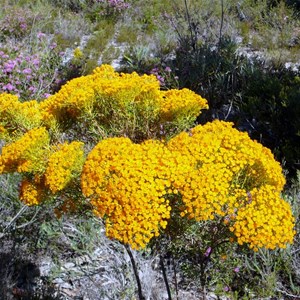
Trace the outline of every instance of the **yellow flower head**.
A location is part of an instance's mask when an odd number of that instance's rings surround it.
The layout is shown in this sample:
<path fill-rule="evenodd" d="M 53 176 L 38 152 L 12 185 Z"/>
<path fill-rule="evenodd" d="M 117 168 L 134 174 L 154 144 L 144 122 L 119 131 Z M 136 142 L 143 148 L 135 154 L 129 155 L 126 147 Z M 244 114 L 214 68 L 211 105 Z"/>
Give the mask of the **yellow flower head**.
<path fill-rule="evenodd" d="M 25 131 L 32 129 L 41 125 L 41 115 L 38 102 L 34 100 L 25 102 L 20 102 L 17 96 L 5 93 L 0 95 L 0 126 L 4 127 L 8 134 L 14 134 L 14 136 L 18 136 Z"/>
<path fill-rule="evenodd" d="M 279 194 L 275 188 L 269 185 L 265 185 L 258 189 L 254 188 L 251 192 L 251 199 L 247 205 L 238 210 L 233 226 L 230 228 L 237 238 L 239 244 L 247 243 L 255 250 L 263 247 L 271 249 L 275 249 L 276 247 L 285 248 L 287 243 L 292 243 L 295 234 L 294 227 L 294 218 L 291 212 L 291 208 L 287 202 L 280 198 Z"/>
<path fill-rule="evenodd" d="M 49 144 L 50 139 L 48 133 L 44 127 L 31 129 L 27 132 L 16 141 L 6 145 L 2 148 L 2 152 L 0 158 L 0 173 L 13 172 L 31 172 L 36 173 L 43 172 L 45 165 Z"/>
<path fill-rule="evenodd" d="M 84 161 L 84 153 L 83 148 L 84 144 L 81 142 L 75 141 L 70 144 L 66 143 L 56 146 L 56 151 L 50 155 L 45 173 L 45 184 L 48 186 L 52 193 L 55 193 L 62 190 L 71 180 L 77 178 L 81 172 Z"/>
<path fill-rule="evenodd" d="M 168 201 L 163 197 L 166 193 L 166 187 L 170 185 L 168 178 L 168 169 L 167 165 L 169 156 L 170 155 L 164 144 L 153 140 L 140 144 L 134 144 L 127 138 L 111 138 L 102 141 L 90 152 L 84 166 L 81 178 L 82 191 L 85 196 L 90 197 L 92 203 L 95 209 L 95 213 L 101 217 L 105 217 L 107 235 L 129 244 L 136 249 L 143 248 L 153 236 L 159 235 L 160 228 L 165 228 L 170 217 L 170 207 Z"/>
<path fill-rule="evenodd" d="M 36 205 L 40 204 L 42 201 L 44 197 L 44 186 L 39 183 L 34 181 L 30 181 L 26 179 L 24 179 L 21 184 L 19 197 L 22 202 L 29 206 Z"/>

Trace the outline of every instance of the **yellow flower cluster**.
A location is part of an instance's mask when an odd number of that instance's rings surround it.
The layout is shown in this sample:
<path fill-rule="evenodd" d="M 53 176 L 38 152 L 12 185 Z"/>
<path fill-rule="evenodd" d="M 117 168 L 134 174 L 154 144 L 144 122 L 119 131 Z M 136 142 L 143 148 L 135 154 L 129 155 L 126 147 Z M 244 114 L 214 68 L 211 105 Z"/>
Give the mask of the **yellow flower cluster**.
<path fill-rule="evenodd" d="M 135 249 L 144 248 L 149 241 L 154 236 L 158 236 L 160 228 L 165 228 L 170 217 L 170 209 L 169 201 L 165 199 L 166 189 L 170 186 L 168 162 L 171 157 L 164 144 L 158 141 L 150 140 L 141 144 L 134 144 L 127 138 L 111 138 L 102 141 L 90 152 L 84 166 L 81 178 L 82 191 L 85 196 L 90 198 L 96 214 L 101 217 L 106 219 L 106 231 L 107 235 L 129 244 Z"/>
<path fill-rule="evenodd" d="M 106 220 L 107 234 L 137 249 L 145 247 L 152 237 L 159 235 L 161 229 L 165 229 L 173 208 L 173 215 L 180 209 L 180 216 L 202 221 L 220 219 L 240 244 L 247 243 L 255 250 L 261 247 L 271 248 L 284 247 L 286 243 L 292 242 L 294 221 L 289 205 L 279 197 L 285 183 L 280 165 L 275 160 L 270 150 L 250 139 L 248 135 L 233 128 L 233 124 L 220 121 L 215 121 L 178 134 L 167 142 L 145 139 L 161 129 L 175 128 L 175 132 L 187 127 L 199 114 L 201 109 L 207 108 L 206 100 L 187 89 L 161 91 L 158 80 L 152 75 L 125 74 L 116 72 L 108 64 L 95 69 L 92 74 L 71 80 L 58 92 L 40 103 L 33 101 L 21 103 L 17 97 L 7 94 L 0 94 L 0 138 L 5 138 L 8 143 L 2 147 L 0 158 L 0 173 L 11 172 L 25 173 L 20 190 L 20 199 L 29 205 L 39 204 L 44 197 L 59 192 L 66 208 L 74 197 L 64 191 L 81 175 L 82 194 L 89 199 L 97 215 Z M 103 140 L 96 145 L 84 162 L 84 143 L 77 141 L 50 146 L 58 141 L 51 140 L 48 132 L 60 134 L 54 126 L 68 124 L 74 121 L 96 124 L 91 132 L 107 127 L 109 136 L 116 134 L 133 137 L 143 143 L 137 144 L 126 138 L 111 138 Z M 71 129 L 71 136 L 77 136 Z M 84 124 L 74 124 L 80 127 Z"/>
<path fill-rule="evenodd" d="M 43 185 L 41 184 L 40 184 L 39 180 L 30 180 L 24 179 L 21 183 L 19 197 L 22 202 L 29 206 L 36 205 L 40 204 L 42 201 L 44 197 L 45 190 Z"/>
<path fill-rule="evenodd" d="M 29 205 L 37 205 L 41 203 L 49 193 L 49 189 L 54 194 L 63 189 L 74 179 L 79 178 L 84 161 L 83 143 L 76 141 L 69 144 L 65 143 L 61 145 L 57 145 L 51 150 L 49 144 L 49 135 L 45 128 L 41 127 L 29 131 L 18 140 L 13 143 L 4 146 L 0 158 L 0 173 L 9 172 L 13 172 L 26 173 L 20 187 L 20 200 Z"/>
<path fill-rule="evenodd" d="M 40 103 L 40 109 L 44 123 L 50 126 L 58 121 L 58 122 L 66 119 L 66 116 L 74 118 L 85 112 L 89 110 L 93 104 L 95 100 L 95 93 L 90 83 L 91 81 L 91 75 L 77 78 L 70 81 L 66 84 L 55 94 L 50 96 L 46 99 Z"/>
<path fill-rule="evenodd" d="M 38 185 L 54 194 L 63 190 L 69 183 L 79 175 L 83 162 L 83 144 L 76 142 L 61 145 L 55 149 L 51 145 L 60 140 L 60 131 L 65 129 L 64 125 L 75 121 L 79 123 L 74 125 L 80 127 L 80 122 L 88 122 L 94 126 L 91 131 L 106 128 L 110 129 L 103 135 L 125 135 L 138 138 L 136 140 L 144 140 L 146 136 L 155 135 L 162 122 L 169 122 L 186 114 L 187 119 L 196 118 L 202 108 L 207 108 L 206 101 L 192 92 L 185 89 L 181 91 L 161 91 L 159 82 L 154 75 L 145 75 L 141 76 L 136 73 L 128 74 L 115 72 L 110 65 L 102 65 L 90 75 L 74 79 L 68 82 L 57 93 L 38 103 L 34 100 L 21 103 L 16 95 L 0 94 L 0 138 L 5 138 L 7 143 L 2 149 L 0 160 L 0 173 L 9 172 L 21 172 L 27 178 L 22 186 L 22 198 L 27 203 L 35 203 L 39 201 L 28 200 L 29 190 L 33 191 L 37 184 L 29 178 L 38 175 L 42 178 Z M 147 143 L 143 146 L 134 145 L 134 151 L 147 152 L 152 147 L 144 148 Z M 73 55 L 80 55 L 77 48 Z M 108 131 L 116 125 L 116 130 Z M 148 229 L 154 234 L 158 231 Z M 152 171 L 150 178 L 156 172 Z M 165 218 L 161 216 L 159 222 Z"/>
<path fill-rule="evenodd" d="M 281 198 L 274 187 L 266 185 L 258 189 L 254 188 L 251 192 L 251 200 L 246 206 L 238 209 L 234 224 L 230 229 L 235 235 L 239 244 L 248 243 L 255 251 L 263 247 L 271 249 L 275 249 L 276 247 L 285 248 L 287 243 L 292 243 L 295 234 L 294 227 L 294 219 L 292 215 L 290 205 Z"/>
<path fill-rule="evenodd" d="M 176 119 L 185 118 L 188 116 L 197 116 L 202 109 L 207 109 L 208 107 L 206 99 L 202 98 L 201 96 L 196 94 L 192 91 L 188 89 L 184 89 L 180 90 L 173 89 L 166 91 L 161 91 L 163 97 L 162 97 L 160 105 L 162 118 L 165 120 L 171 121 L 175 118 Z"/>
<path fill-rule="evenodd" d="M 146 101 L 145 105 L 153 102 L 154 96 L 159 95 L 159 84 L 154 76 L 140 76 L 136 73 L 130 74 L 120 74 L 114 71 L 112 66 L 104 65 L 95 69 L 92 75 L 84 76 L 74 79 L 70 81 L 62 87 L 60 91 L 51 96 L 41 103 L 41 108 L 44 120 L 50 124 L 56 119 L 60 119 L 66 113 L 73 118 L 87 113 L 98 112 L 103 119 L 112 117 L 108 115 L 103 116 L 107 110 L 110 115 L 113 112 L 106 107 L 113 107 L 121 109 L 130 104 L 136 103 L 142 100 Z"/>
<path fill-rule="evenodd" d="M 50 155 L 45 173 L 45 183 L 49 188 L 53 194 L 64 189 L 69 182 L 80 175 L 84 161 L 84 152 L 83 148 L 84 144 L 81 142 L 75 141 L 70 144 L 66 143 L 56 146 L 56 151 Z"/>
<path fill-rule="evenodd" d="M 12 124 L 9 123 L 11 123 L 14 116 L 18 110 L 19 104 L 20 103 L 18 97 L 15 95 L 4 93 L 5 94 L 0 94 L 0 123 L 4 128 L 7 127 L 12 127 Z"/>
<path fill-rule="evenodd" d="M 96 92 L 100 102 L 104 100 L 103 104 L 107 105 L 109 100 L 115 102 L 119 108 L 123 108 L 131 104 L 142 105 L 145 107 L 153 105 L 157 105 L 158 98 L 160 97 L 160 87 L 159 82 L 154 75 L 144 75 L 140 76 L 134 72 L 130 74 L 124 73 L 118 73 L 110 66 L 104 65 L 94 70 L 91 84 Z"/>
<path fill-rule="evenodd" d="M 30 130 L 14 142 L 3 146 L 2 151 L 0 158 L 0 173 L 15 172 L 35 172 L 33 173 L 43 172 L 45 166 L 50 139 L 47 130 L 43 127 L 35 128 Z"/>
<path fill-rule="evenodd" d="M 9 135 L 13 134 L 15 136 L 19 135 L 25 131 L 32 129 L 41 125 L 42 117 L 40 111 L 38 102 L 34 100 L 23 103 L 19 101 L 18 96 L 5 93 L 0 95 L 0 126 L 4 128 L 6 133 L 6 136 L 2 136 L 0 131 L 0 137 L 5 138 L 9 138 Z M 4 132 L 4 130 L 1 131 Z"/>
<path fill-rule="evenodd" d="M 240 244 L 245 242 L 255 249 L 259 247 L 273 248 L 282 247 L 293 239 L 294 234 L 293 230 L 294 222 L 289 205 L 280 198 L 280 192 L 284 184 L 284 179 L 280 166 L 269 151 L 257 142 L 251 140 L 248 135 L 233 128 L 231 123 L 216 121 L 202 126 L 198 126 L 173 138 L 167 143 L 149 140 L 137 145 L 126 138 L 114 138 L 103 140 L 90 152 L 84 166 L 81 181 L 83 194 L 90 199 L 95 208 L 95 213 L 101 217 L 106 218 L 107 234 L 136 248 L 143 248 L 152 237 L 159 234 L 159 228 L 165 228 L 170 217 L 170 209 L 178 206 L 178 201 L 182 202 L 180 216 L 200 221 L 221 219 L 234 235 Z M 266 220 L 264 216 L 271 216 Z"/>
<path fill-rule="evenodd" d="M 224 218 L 224 224 L 236 224 L 229 228 L 236 236 L 239 243 L 248 243 L 252 248 L 263 247 L 270 248 L 281 247 L 288 242 L 292 242 L 294 234 L 293 229 L 294 222 L 289 205 L 279 197 L 285 181 L 280 165 L 275 160 L 271 152 L 260 144 L 250 139 L 248 135 L 232 128 L 232 123 L 217 121 L 193 128 L 189 133 L 181 133 L 169 141 L 168 147 L 175 155 L 180 163 L 173 178 L 172 183 L 180 193 L 184 204 L 181 215 L 185 215 L 198 221 L 213 219 L 220 217 Z M 264 217 L 273 215 L 274 223 Z M 249 230 L 253 223 L 257 224 L 256 230 Z M 285 229 L 278 228 L 280 221 Z"/>
<path fill-rule="evenodd" d="M 161 91 L 159 82 L 154 75 L 146 75 L 140 76 L 136 73 L 127 74 L 115 72 L 111 66 L 103 65 L 94 70 L 92 74 L 71 80 L 62 87 L 60 91 L 41 102 L 40 108 L 43 120 L 50 128 L 55 122 L 66 118 L 66 114 L 69 118 L 75 118 L 89 116 L 97 116 L 97 121 L 101 123 L 100 126 L 107 125 L 112 125 L 112 123 L 120 123 L 120 127 L 127 122 L 132 119 L 148 124 L 151 120 L 153 124 L 157 126 L 157 122 L 181 121 L 185 119 L 189 122 L 197 117 L 200 113 L 201 109 L 207 108 L 207 101 L 188 89 L 179 90 Z M 135 123 L 132 127 L 138 127 Z"/>

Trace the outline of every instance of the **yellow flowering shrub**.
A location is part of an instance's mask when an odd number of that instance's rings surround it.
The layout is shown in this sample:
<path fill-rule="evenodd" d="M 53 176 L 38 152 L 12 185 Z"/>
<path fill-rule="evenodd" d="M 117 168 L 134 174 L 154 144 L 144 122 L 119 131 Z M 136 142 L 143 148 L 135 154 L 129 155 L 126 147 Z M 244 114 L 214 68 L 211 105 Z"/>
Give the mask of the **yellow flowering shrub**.
<path fill-rule="evenodd" d="M 29 172 L 36 173 L 44 171 L 49 145 L 50 138 L 48 133 L 44 126 L 39 128 L 35 128 L 30 130 L 14 142 L 3 146 L 1 155 L 0 156 L 0 173 L 17 172 L 21 173 L 25 172 Z"/>
<path fill-rule="evenodd" d="M 111 66 L 103 65 L 89 75 L 74 79 L 65 84 L 60 91 L 41 102 L 31 101 L 21 103 L 17 97 L 7 94 L 0 94 L 0 137 L 8 143 L 1 148 L 0 163 L 0 173 L 15 172 L 22 173 L 23 178 L 20 188 L 20 199 L 28 205 L 36 205 L 47 199 L 54 199 L 62 204 L 58 207 L 61 213 L 84 204 L 83 200 L 93 207 L 95 214 L 105 220 L 107 235 L 137 249 L 144 248 L 153 237 L 157 237 L 174 219 L 202 221 L 212 221 L 224 226 L 229 237 L 241 244 L 247 244 L 255 250 L 261 247 L 269 248 L 284 247 L 294 239 L 294 220 L 289 205 L 280 197 L 285 181 L 280 165 L 275 160 L 270 150 L 250 139 L 248 135 L 233 128 L 233 124 L 220 121 L 216 121 L 184 131 L 190 127 L 202 109 L 208 108 L 206 100 L 188 89 L 161 91 L 158 80 L 152 75 L 125 74 L 115 72 Z M 86 149 L 92 149 L 85 158 Z"/>
<path fill-rule="evenodd" d="M 295 234 L 292 229 L 294 225 L 294 219 L 291 213 L 291 209 L 287 203 L 279 197 L 285 181 L 280 165 L 275 160 L 269 149 L 256 142 L 251 140 L 247 134 L 232 128 L 233 124 L 220 121 L 215 121 L 192 129 L 188 133 L 184 132 L 176 136 L 169 141 L 168 146 L 180 163 L 172 179 L 172 183 L 182 196 L 183 205 L 181 215 L 200 221 L 211 220 L 222 217 L 225 225 L 231 224 L 230 230 L 235 234 L 239 243 L 248 243 L 252 248 L 263 247 L 270 248 L 281 247 L 287 243 L 291 243 Z M 275 226 L 281 224 L 287 229 L 281 230 Z M 255 212 L 258 212 L 257 221 L 254 221 Z M 273 216 L 274 223 L 270 222 L 269 216 Z M 252 231 L 248 228 L 256 224 Z"/>
<path fill-rule="evenodd" d="M 189 127 L 199 114 L 201 110 L 207 108 L 207 101 L 194 93 L 186 89 L 180 90 L 174 90 L 167 92 L 161 91 L 159 82 L 154 75 L 145 75 L 141 76 L 136 73 L 127 74 L 115 72 L 111 66 L 103 65 L 94 70 L 92 74 L 74 79 L 68 82 L 55 94 L 49 97 L 39 104 L 43 120 L 48 127 L 54 127 L 57 122 L 62 124 L 66 117 L 77 120 L 82 121 L 90 120 L 89 126 L 100 127 L 105 131 L 105 136 L 110 135 L 125 135 L 134 140 L 142 141 L 147 138 L 156 136 L 159 131 L 160 126 L 171 121 L 173 124 L 173 130 L 178 124 L 180 129 Z"/>
<path fill-rule="evenodd" d="M 83 148 L 84 144 L 81 142 L 75 141 L 70 144 L 66 143 L 56 146 L 56 151 L 50 155 L 48 161 L 46 170 L 44 174 L 45 178 L 45 183 L 49 188 L 53 194 L 64 189 L 69 182 L 80 175 L 84 161 L 84 152 Z"/>
<path fill-rule="evenodd" d="M 170 184 L 168 173 L 168 162 L 171 157 L 164 144 L 158 141 L 150 140 L 140 144 L 134 144 L 127 138 L 112 138 L 101 141 L 89 154 L 84 166 L 81 178 L 82 191 L 85 196 L 90 198 L 96 214 L 106 220 L 106 232 L 108 236 L 115 238 L 126 244 L 130 244 L 133 248 L 137 249 L 144 248 L 153 236 L 158 236 L 160 228 L 165 228 L 170 217 L 170 209 L 169 201 L 165 199 L 166 189 Z"/>

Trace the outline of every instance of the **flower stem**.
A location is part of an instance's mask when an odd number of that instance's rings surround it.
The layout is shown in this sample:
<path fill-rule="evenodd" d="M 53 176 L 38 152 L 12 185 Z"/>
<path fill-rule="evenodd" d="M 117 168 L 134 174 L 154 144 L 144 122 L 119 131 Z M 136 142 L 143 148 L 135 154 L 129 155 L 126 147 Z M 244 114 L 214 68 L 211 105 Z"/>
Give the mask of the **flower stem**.
<path fill-rule="evenodd" d="M 137 283 L 138 293 L 139 300 L 145 300 L 145 297 L 143 296 L 141 284 L 140 279 L 138 273 L 137 267 L 132 253 L 130 247 L 128 245 L 124 245 L 125 248 L 129 256 L 131 262 L 135 277 Z"/>

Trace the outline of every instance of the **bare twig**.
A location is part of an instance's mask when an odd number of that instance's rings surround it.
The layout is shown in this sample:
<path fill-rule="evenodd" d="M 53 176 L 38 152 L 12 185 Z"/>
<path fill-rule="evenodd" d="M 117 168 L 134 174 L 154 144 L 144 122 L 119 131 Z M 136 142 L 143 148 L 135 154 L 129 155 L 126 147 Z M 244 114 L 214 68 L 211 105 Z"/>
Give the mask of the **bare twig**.
<path fill-rule="evenodd" d="M 277 291 L 289 297 L 296 298 L 294 299 L 299 299 L 299 295 L 295 295 L 288 293 L 287 292 L 283 290 L 277 289 Z"/>
<path fill-rule="evenodd" d="M 291 250 L 291 254 L 295 254 L 300 251 L 300 248 L 297 249 L 292 251 Z"/>
<path fill-rule="evenodd" d="M 16 227 L 18 229 L 23 228 L 31 224 L 35 221 L 35 218 L 41 209 L 39 208 L 38 208 L 31 219 L 31 220 L 21 225 Z"/>
<path fill-rule="evenodd" d="M 5 228 L 5 230 L 9 228 L 13 222 L 23 214 L 28 208 L 28 206 L 24 205 L 19 211 L 11 220 L 9 223 Z"/>
<path fill-rule="evenodd" d="M 222 38 L 223 25 L 224 21 L 224 2 L 225 1 L 221 0 L 221 21 L 219 35 L 219 47 L 221 46 Z"/>
<path fill-rule="evenodd" d="M 186 12 L 186 16 L 188 23 L 191 39 L 193 49 L 195 50 L 195 48 L 196 44 L 195 46 L 196 41 L 194 35 L 193 36 L 193 31 L 192 27 L 191 18 L 189 12 L 189 10 L 187 4 L 187 0 L 184 0 L 185 8 Z"/>
<path fill-rule="evenodd" d="M 226 121 L 232 109 L 233 101 L 232 102 L 231 100 L 230 105 L 228 109 L 227 113 L 225 117 L 225 121 Z"/>
<path fill-rule="evenodd" d="M 172 255 L 172 263 L 174 275 L 175 288 L 176 296 L 176 300 L 179 300 L 178 295 L 178 289 L 177 274 L 176 269 L 175 262 L 173 254 Z"/>

